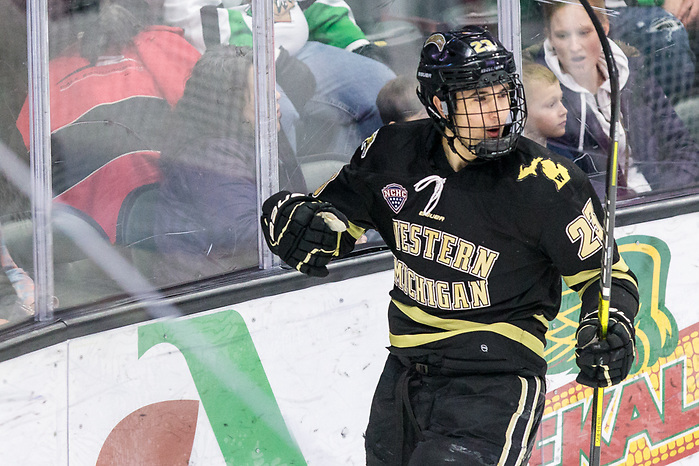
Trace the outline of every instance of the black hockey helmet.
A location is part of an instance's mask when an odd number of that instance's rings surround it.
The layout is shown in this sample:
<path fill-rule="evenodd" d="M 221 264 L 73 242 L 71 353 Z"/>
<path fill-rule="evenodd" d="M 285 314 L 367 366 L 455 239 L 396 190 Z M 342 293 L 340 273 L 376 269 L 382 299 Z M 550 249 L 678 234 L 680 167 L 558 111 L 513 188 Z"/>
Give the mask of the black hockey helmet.
<path fill-rule="evenodd" d="M 446 32 L 437 32 L 429 36 L 423 45 L 417 75 L 419 83 L 418 96 L 432 118 L 442 132 L 447 128 L 455 135 L 448 138 L 450 146 L 457 154 L 453 144 L 454 138 L 458 138 L 460 142 L 480 159 L 494 159 L 505 155 L 512 151 L 523 130 L 526 117 L 526 109 L 522 84 L 517 73 L 513 54 L 485 29 L 478 26 L 467 26 L 463 28 Z M 469 131 L 479 126 L 477 115 L 468 115 L 470 123 L 468 127 L 458 126 L 455 117 L 458 92 L 476 89 L 484 89 L 492 94 L 504 88 L 509 96 L 509 111 L 506 120 L 499 123 L 503 130 L 498 138 L 471 139 Z M 446 118 L 442 115 L 433 102 L 434 95 L 444 103 L 442 110 Z M 484 129 L 489 125 L 482 116 L 480 120 L 480 127 Z"/>

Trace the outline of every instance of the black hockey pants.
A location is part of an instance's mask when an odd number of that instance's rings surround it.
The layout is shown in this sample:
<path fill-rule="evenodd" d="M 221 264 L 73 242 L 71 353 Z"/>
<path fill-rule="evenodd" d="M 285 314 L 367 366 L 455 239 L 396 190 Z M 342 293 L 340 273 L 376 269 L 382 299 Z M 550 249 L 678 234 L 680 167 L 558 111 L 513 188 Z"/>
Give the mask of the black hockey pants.
<path fill-rule="evenodd" d="M 532 450 L 537 429 L 542 417 L 545 398 L 545 381 L 540 377 L 526 377 L 513 374 L 457 374 L 438 367 L 420 364 L 390 354 L 374 395 L 365 442 L 368 466 L 387 465 L 391 466 L 459 465 L 495 465 L 512 466 L 526 465 Z"/>

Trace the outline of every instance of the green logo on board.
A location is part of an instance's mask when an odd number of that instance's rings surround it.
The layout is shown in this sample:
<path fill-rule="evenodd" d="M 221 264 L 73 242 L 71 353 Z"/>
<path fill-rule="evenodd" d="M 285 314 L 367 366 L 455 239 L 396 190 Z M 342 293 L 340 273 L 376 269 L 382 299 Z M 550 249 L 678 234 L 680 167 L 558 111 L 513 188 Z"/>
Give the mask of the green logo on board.
<path fill-rule="evenodd" d="M 639 281 L 640 309 L 635 324 L 637 339 L 637 356 L 630 374 L 635 374 L 655 364 L 659 358 L 670 356 L 677 347 L 679 332 L 674 318 L 665 305 L 665 294 L 670 258 L 669 248 L 661 239 L 648 236 L 636 235 L 617 239 L 620 253 Z M 549 365 L 548 374 L 555 374 L 578 370 L 575 361 L 575 332 L 577 328 L 581 303 L 577 294 L 563 285 L 561 309 L 556 319 L 549 324 L 545 357 Z"/>
<path fill-rule="evenodd" d="M 272 465 L 306 465 L 302 454 L 288 431 L 245 323 L 237 312 L 230 310 L 194 318 L 170 320 L 139 327 L 138 352 L 140 358 L 149 348 L 162 343 L 169 343 L 176 347 L 185 358 L 218 444 L 227 464 Z"/>

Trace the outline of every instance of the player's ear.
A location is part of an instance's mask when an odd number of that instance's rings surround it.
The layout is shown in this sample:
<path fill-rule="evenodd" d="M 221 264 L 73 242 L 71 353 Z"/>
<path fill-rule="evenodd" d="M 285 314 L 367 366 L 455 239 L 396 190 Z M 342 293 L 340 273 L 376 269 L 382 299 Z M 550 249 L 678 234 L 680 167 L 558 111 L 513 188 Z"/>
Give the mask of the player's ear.
<path fill-rule="evenodd" d="M 440 100 L 437 96 L 433 96 L 433 104 L 435 108 L 439 111 L 442 117 L 447 118 L 448 116 L 448 108 L 446 102 Z"/>

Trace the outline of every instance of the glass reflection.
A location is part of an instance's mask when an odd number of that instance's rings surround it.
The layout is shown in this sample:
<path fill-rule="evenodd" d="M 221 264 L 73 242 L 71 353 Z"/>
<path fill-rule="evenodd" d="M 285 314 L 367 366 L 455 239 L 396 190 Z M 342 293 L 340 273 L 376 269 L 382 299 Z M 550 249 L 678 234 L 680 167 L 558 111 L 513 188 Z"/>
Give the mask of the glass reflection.
<path fill-rule="evenodd" d="M 610 38 L 609 43 L 618 69 L 621 102 L 619 123 L 617 127 L 619 162 L 619 199 L 627 201 L 695 186 L 699 180 L 699 149 L 687 125 L 673 108 L 673 101 L 681 103 L 689 91 L 687 81 L 693 81 L 693 59 L 672 64 L 663 53 L 647 55 L 649 46 L 662 47 L 649 36 L 637 41 L 635 46 L 624 42 L 622 38 L 629 38 L 620 20 L 638 7 L 609 9 L 603 0 L 590 1 L 603 28 Z M 554 1 L 529 6 L 540 10 L 539 29 L 545 33 L 522 41 L 530 44 L 524 52 L 525 64 L 525 85 L 527 76 L 526 62 L 536 63 L 551 70 L 562 88 L 561 101 L 568 113 L 563 135 L 546 138 L 548 148 L 573 160 L 588 174 L 600 197 L 604 197 L 607 157 L 611 143 L 609 137 L 611 106 L 609 75 L 600 43 L 591 20 L 579 2 L 561 2 Z M 668 74 L 668 66 L 674 79 L 665 79 L 659 84 L 659 69 Z M 537 95 L 530 74 L 528 100 Z M 681 40 L 680 36 L 666 35 L 666 40 Z M 654 12 L 666 19 L 666 11 Z M 687 78 L 687 67 L 691 67 L 691 79 Z M 539 101 L 531 104 L 536 111 Z M 651 15 L 652 10 L 644 10 L 644 14 Z M 645 47 L 645 53 L 637 47 Z"/>
<path fill-rule="evenodd" d="M 2 0 L 1 5 L 3 13 L 0 17 L 0 137 L 3 151 L 0 160 L 0 241 L 0 262 L 4 270 L 0 277 L 0 327 L 15 322 L 30 319 L 33 313 L 33 280 L 20 251 L 15 251 L 6 232 L 14 223 L 24 221 L 30 217 L 30 202 L 27 194 L 28 182 L 19 187 L 16 180 L 29 181 L 27 176 L 29 157 L 15 123 L 27 92 L 27 38 L 25 6 L 22 1 Z M 32 257 L 31 240 L 27 250 L 29 262 Z M 11 171 L 17 164 L 7 162 L 19 162 L 18 168 L 24 167 L 24 171 L 18 170 Z M 11 154 L 13 160 L 8 160 Z"/>
<path fill-rule="evenodd" d="M 0 225 L 0 262 L 3 272 L 0 276 L 0 327 L 11 322 L 15 322 L 30 318 L 35 313 L 34 302 L 34 282 L 31 276 L 21 267 L 14 260 L 6 244 L 4 231 Z"/>
<path fill-rule="evenodd" d="M 257 199 L 254 128 L 255 108 L 252 52 L 251 48 L 219 45 L 207 49 L 194 67 L 185 87 L 184 94 L 176 106 L 170 128 L 169 143 L 161 158 L 163 178 L 160 184 L 158 203 L 155 207 L 155 244 L 161 262 L 153 266 L 152 276 L 160 283 L 178 283 L 257 266 Z M 280 185 L 286 189 L 305 190 L 303 178 L 297 169 L 283 170 L 290 164 L 280 164 Z M 279 153 L 280 159 L 293 162 L 293 155 L 286 146 Z M 141 215 L 138 209 L 132 209 L 132 215 Z"/>
<path fill-rule="evenodd" d="M 53 0 L 49 1 L 51 134 L 55 206 L 95 233 L 102 245 L 120 253 L 156 286 L 166 286 L 257 267 L 257 227 L 254 147 L 249 110 L 254 99 L 250 86 L 251 6 L 249 1 L 139 0 Z M 435 29 L 468 24 L 483 24 L 497 35 L 497 0 L 388 1 L 352 0 L 341 1 L 269 0 L 274 2 L 275 63 L 279 112 L 279 187 L 301 192 L 315 191 L 349 160 L 362 141 L 382 125 L 425 116 L 415 94 L 417 64 L 422 43 Z M 680 0 L 666 0 L 662 7 L 626 6 L 625 2 L 594 0 L 627 74 L 622 93 L 621 172 L 627 184 L 620 192 L 627 202 L 641 202 L 659 193 L 673 193 L 696 187 L 699 123 L 696 84 L 697 25 Z M 529 102 L 528 136 L 577 161 L 602 189 L 607 149 L 608 101 L 598 43 L 583 41 L 586 18 L 571 9 L 529 0 L 521 2 L 525 65 L 522 72 Z M 25 4 L 22 0 L 3 0 L 0 80 L 0 139 L 28 164 L 28 130 Z M 79 240 L 56 232 L 56 295 L 63 308 L 122 294 L 124 289 L 95 260 L 80 252 Z M 29 198 L 4 175 L 0 180 L 0 216 L 9 257 L 32 278 L 31 227 Z M 14 305 L 19 296 L 10 279 L 1 277 L 2 298 Z M 203 56 L 233 53 L 234 57 L 218 57 L 221 69 L 195 73 L 206 65 Z M 382 244 L 381 238 L 370 231 L 358 249 Z M 529 61 L 549 71 L 534 69 Z M 569 46 L 573 36 L 581 42 Z"/>

